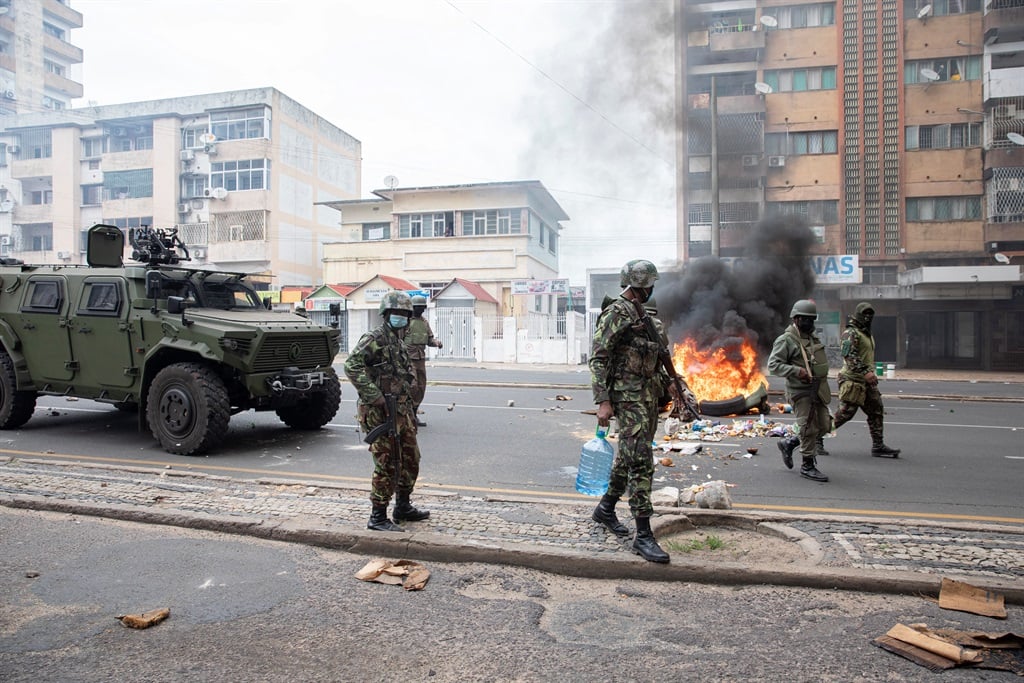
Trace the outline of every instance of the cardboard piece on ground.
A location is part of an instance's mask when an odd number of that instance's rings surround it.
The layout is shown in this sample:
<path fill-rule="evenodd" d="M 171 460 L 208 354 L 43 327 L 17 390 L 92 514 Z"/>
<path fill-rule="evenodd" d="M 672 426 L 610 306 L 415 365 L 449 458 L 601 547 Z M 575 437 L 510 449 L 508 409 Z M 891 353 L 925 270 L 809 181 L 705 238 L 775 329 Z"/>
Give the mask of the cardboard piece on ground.
<path fill-rule="evenodd" d="M 873 643 L 877 646 L 899 655 L 924 667 L 934 672 L 939 672 L 956 667 L 955 663 L 946 658 L 897 639 L 883 635 L 875 639 Z"/>
<path fill-rule="evenodd" d="M 965 583 L 943 577 L 941 585 L 938 605 L 944 609 L 962 611 L 995 618 L 1006 619 L 1007 615 L 1003 596 Z"/>
<path fill-rule="evenodd" d="M 976 662 L 981 660 L 981 655 L 976 651 L 966 649 L 930 634 L 923 633 L 902 624 L 897 624 L 888 631 L 886 635 L 942 657 L 956 664 L 967 662 Z"/>
<path fill-rule="evenodd" d="M 363 581 L 382 583 L 392 585 L 402 585 L 405 590 L 422 590 L 428 581 L 430 576 L 429 570 L 419 563 L 407 560 L 399 560 L 375 559 L 368 563 L 355 574 L 356 578 Z"/>
<path fill-rule="evenodd" d="M 166 619 L 170 614 L 169 608 L 161 608 L 137 614 L 119 615 L 116 617 L 122 624 L 131 628 L 140 629 L 148 628 Z"/>

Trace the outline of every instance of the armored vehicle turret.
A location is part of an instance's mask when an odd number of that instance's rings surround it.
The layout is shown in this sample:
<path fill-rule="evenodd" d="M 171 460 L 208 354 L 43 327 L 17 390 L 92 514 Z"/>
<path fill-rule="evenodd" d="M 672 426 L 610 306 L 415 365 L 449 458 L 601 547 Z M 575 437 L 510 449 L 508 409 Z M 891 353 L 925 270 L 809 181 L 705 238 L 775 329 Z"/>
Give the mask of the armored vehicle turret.
<path fill-rule="evenodd" d="M 88 231 L 87 265 L 32 265 L 0 258 L 0 429 L 16 429 L 31 419 L 38 395 L 74 396 L 112 404 L 123 410 L 138 410 L 140 428 L 148 428 L 167 452 L 195 456 L 214 450 L 227 433 L 230 415 L 246 410 L 273 411 L 290 427 L 303 430 L 319 429 L 333 418 L 340 404 L 340 381 L 331 364 L 340 347 L 340 330 L 292 313 L 272 311 L 243 274 L 186 267 L 190 255 L 173 230 L 133 229 L 129 233 L 134 263 L 123 264 L 124 234 L 118 227 L 100 224 Z"/>

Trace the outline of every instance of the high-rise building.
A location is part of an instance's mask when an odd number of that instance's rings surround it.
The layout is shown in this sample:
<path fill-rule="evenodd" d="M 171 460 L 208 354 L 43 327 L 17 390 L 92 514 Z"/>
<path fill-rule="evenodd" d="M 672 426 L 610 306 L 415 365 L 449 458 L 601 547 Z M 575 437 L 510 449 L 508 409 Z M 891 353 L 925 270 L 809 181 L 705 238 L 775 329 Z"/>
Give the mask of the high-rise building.
<path fill-rule="evenodd" d="M 843 2 L 756 0 L 695 3 L 677 1 L 678 108 L 677 172 L 680 200 L 677 228 L 681 261 L 710 253 L 723 258 L 741 256 L 758 219 L 795 213 L 806 217 L 818 239 L 815 260 L 819 274 L 816 292 L 825 339 L 836 340 L 844 318 L 861 299 L 875 303 L 878 359 L 909 367 L 953 367 L 1024 370 L 1024 291 L 1019 264 L 1024 262 L 1024 0 L 850 0 Z"/>
<path fill-rule="evenodd" d="M 81 97 L 83 93 L 79 73 L 84 51 L 69 42 L 69 31 L 83 26 L 82 15 L 70 7 L 65 0 L 0 0 L 0 116 L 70 108 L 72 99 Z"/>

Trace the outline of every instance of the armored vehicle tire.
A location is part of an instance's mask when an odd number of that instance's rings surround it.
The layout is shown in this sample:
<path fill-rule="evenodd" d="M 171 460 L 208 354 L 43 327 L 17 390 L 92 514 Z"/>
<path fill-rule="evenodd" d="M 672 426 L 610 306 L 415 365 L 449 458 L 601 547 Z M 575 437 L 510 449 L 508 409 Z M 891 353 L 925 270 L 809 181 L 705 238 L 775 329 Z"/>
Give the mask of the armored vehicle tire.
<path fill-rule="evenodd" d="M 311 394 L 294 405 L 276 410 L 276 414 L 285 424 L 294 429 L 307 430 L 316 430 L 329 422 L 335 415 L 340 405 L 341 393 L 340 380 L 335 376 L 323 386 L 323 390 Z"/>
<path fill-rule="evenodd" d="M 149 426 L 154 436 L 168 453 L 184 455 L 200 455 L 217 445 L 226 434 L 230 416 L 230 403 L 224 381 L 210 368 L 200 363 L 185 362 L 167 366 L 156 375 L 149 389 L 146 415 Z"/>
<path fill-rule="evenodd" d="M 33 391 L 17 391 L 16 386 L 16 376 L 13 361 L 5 350 L 0 350 L 0 429 L 15 429 L 26 423 L 32 415 L 35 409 L 37 394 Z"/>

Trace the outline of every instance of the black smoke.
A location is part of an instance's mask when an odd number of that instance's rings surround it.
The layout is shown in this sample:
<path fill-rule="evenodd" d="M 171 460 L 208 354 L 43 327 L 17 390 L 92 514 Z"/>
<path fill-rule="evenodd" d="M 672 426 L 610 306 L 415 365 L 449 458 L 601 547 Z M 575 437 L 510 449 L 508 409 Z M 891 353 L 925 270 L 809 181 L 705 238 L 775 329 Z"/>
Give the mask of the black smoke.
<path fill-rule="evenodd" d="M 655 289 L 658 313 L 674 343 L 690 337 L 704 352 L 716 349 L 734 350 L 746 339 L 756 348 L 761 359 L 766 359 L 774 340 L 789 323 L 789 314 L 795 301 L 809 296 L 815 284 L 815 276 L 807 258 L 815 237 L 802 217 L 784 216 L 764 219 L 756 225 L 741 260 L 730 263 L 713 256 L 702 257 L 692 261 L 683 268 L 662 273 Z"/>

